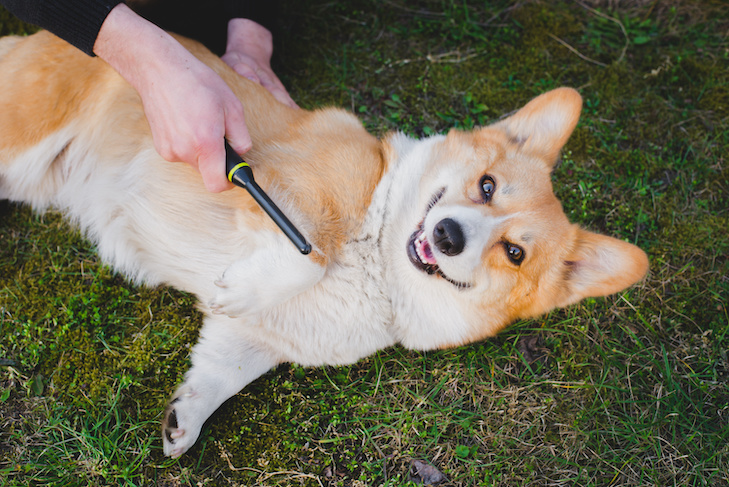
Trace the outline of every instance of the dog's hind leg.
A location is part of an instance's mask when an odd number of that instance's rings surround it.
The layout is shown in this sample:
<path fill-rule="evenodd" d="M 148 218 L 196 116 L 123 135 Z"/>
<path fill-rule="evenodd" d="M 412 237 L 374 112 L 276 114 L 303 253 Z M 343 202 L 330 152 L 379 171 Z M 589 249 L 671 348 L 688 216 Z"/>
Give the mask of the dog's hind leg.
<path fill-rule="evenodd" d="M 253 317 L 261 312 L 276 306 L 311 288 L 321 280 L 325 273 L 325 267 L 315 262 L 311 256 L 302 256 L 282 234 L 274 233 L 272 239 L 249 256 L 230 265 L 221 278 L 216 283 L 218 290 L 216 295 L 208 304 L 211 313 L 235 317 Z"/>
<path fill-rule="evenodd" d="M 242 336 L 237 328 L 239 323 L 224 317 L 208 317 L 202 329 L 200 340 L 193 349 L 191 358 L 192 366 L 185 376 L 185 380 L 173 395 L 166 409 L 162 425 L 164 452 L 167 456 L 178 457 L 188 450 L 196 441 L 204 423 L 218 408 L 224 402 L 254 380 L 283 361 L 280 357 L 266 346 L 249 340 Z"/>

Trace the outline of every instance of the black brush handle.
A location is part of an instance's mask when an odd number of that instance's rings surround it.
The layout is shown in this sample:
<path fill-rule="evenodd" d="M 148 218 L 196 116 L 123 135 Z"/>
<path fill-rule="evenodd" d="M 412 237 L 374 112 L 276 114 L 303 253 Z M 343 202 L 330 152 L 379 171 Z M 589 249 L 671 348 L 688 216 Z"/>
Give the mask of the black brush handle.
<path fill-rule="evenodd" d="M 232 147 L 225 140 L 226 160 L 226 173 L 228 180 L 234 184 L 247 190 L 253 198 L 292 242 L 303 255 L 311 253 L 311 245 L 307 242 L 305 238 L 254 180 L 253 173 L 250 167 Z"/>

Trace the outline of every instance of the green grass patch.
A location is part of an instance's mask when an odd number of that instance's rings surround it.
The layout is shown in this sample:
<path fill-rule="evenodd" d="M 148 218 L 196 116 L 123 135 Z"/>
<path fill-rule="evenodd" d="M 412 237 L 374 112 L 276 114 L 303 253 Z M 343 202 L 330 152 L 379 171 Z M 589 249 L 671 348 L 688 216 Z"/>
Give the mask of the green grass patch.
<path fill-rule="evenodd" d="M 0 485 L 225 485 L 390 486 L 413 485 L 412 460 L 426 460 L 457 486 L 605 485 L 729 485 L 729 191 L 729 54 L 726 37 L 729 8 L 721 1 L 550 2 L 356 1 L 339 2 L 283 2 L 274 66 L 297 102 L 308 108 L 334 104 L 352 110 L 377 136 L 398 129 L 417 137 L 491 123 L 543 91 L 565 84 L 579 89 L 585 101 L 583 116 L 554 174 L 555 189 L 572 221 L 635 243 L 648 252 L 652 268 L 645 281 L 613 297 L 589 300 L 539 319 L 517 323 L 494 339 L 453 350 L 425 354 L 390 348 L 349 367 L 309 369 L 285 364 L 261 378 L 224 404 L 202 431 L 200 442 L 178 461 L 163 458 L 158 426 L 166 399 L 181 378 L 201 321 L 191 297 L 174 290 L 132 286 L 99 262 L 92 246 L 57 214 L 35 215 L 26 208 L 0 205 Z M 0 34 L 25 33 L 33 30 L 0 10 Z"/>

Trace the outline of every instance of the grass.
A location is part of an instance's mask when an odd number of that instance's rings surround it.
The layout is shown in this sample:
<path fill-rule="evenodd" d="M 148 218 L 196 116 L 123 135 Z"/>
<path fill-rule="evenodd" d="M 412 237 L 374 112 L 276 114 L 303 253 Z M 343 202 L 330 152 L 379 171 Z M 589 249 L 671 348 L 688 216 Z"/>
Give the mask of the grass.
<path fill-rule="evenodd" d="M 367 128 L 378 135 L 397 129 L 419 136 L 492 122 L 545 90 L 562 85 L 578 87 L 585 101 L 583 116 L 554 175 L 555 188 L 573 222 L 637 243 L 650 255 L 651 271 L 645 282 L 615 296 L 587 301 L 536 320 L 519 322 L 494 339 L 453 350 L 423 353 L 391 348 L 349 367 L 308 369 L 286 364 L 267 374 L 226 403 L 204 429 L 199 443 L 179 461 L 164 459 L 157 429 L 163 406 L 185 368 L 200 322 L 191 297 L 173 290 L 133 287 L 100 263 L 92 246 L 56 214 L 35 215 L 27 209 L 4 204 L 0 213 L 0 485 L 232 485 L 389 486 L 412 485 L 411 461 L 426 460 L 457 486 L 575 485 L 596 486 L 729 486 L 729 210 L 729 41 L 729 8 L 721 1 L 544 2 L 360 1 L 285 3 L 277 45 L 276 70 L 301 106 L 340 105 L 358 114 Z M 22 33 L 32 29 L 0 12 L 0 33 Z"/>

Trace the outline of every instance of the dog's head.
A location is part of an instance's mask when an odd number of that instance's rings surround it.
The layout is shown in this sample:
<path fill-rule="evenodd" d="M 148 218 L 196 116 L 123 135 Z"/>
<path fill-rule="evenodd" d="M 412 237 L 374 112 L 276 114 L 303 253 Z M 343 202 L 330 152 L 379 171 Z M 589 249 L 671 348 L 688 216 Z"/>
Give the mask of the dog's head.
<path fill-rule="evenodd" d="M 413 143 L 395 135 L 389 140 L 391 152 L 396 153 L 405 175 L 400 183 L 409 186 L 393 204 L 395 217 L 390 224 L 386 244 L 389 279 L 395 307 L 397 336 L 405 346 L 423 349 L 457 345 L 491 336 L 516 319 L 538 315 L 556 307 L 569 305 L 589 296 L 602 296 L 618 292 L 642 278 L 649 267 L 645 253 L 638 248 L 620 240 L 588 232 L 569 222 L 552 190 L 551 173 L 560 151 L 577 124 L 582 102 L 578 92 L 563 87 L 539 96 L 513 115 L 494 125 L 468 132 L 452 130 L 449 134 Z"/>

